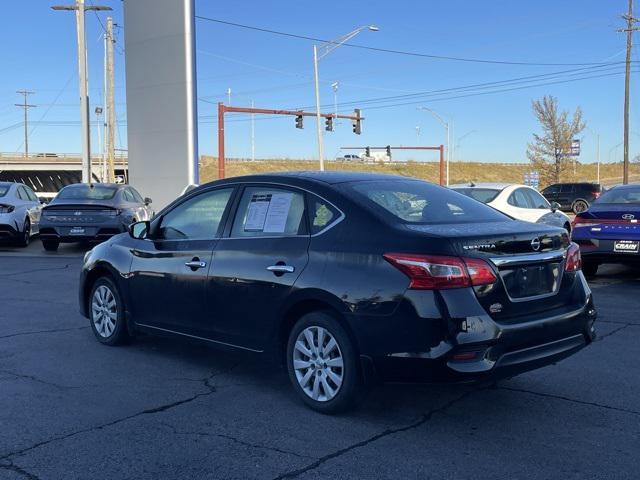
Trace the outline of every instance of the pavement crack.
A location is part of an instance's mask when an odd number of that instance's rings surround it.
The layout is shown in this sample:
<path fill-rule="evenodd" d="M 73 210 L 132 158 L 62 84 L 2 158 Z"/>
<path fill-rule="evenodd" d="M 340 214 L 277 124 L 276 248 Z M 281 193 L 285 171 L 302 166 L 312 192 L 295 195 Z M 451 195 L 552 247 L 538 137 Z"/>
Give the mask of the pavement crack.
<path fill-rule="evenodd" d="M 606 409 L 619 412 L 640 416 L 640 411 L 638 411 L 602 404 L 595 402 L 584 401 L 560 395 L 544 393 L 524 389 L 512 388 L 514 387 L 497 386 L 498 389 L 520 393 L 524 393 L 546 398 L 550 398 L 593 407 Z"/>
<path fill-rule="evenodd" d="M 0 370 L 0 374 L 6 374 L 18 379 L 23 379 L 50 386 L 60 389 L 65 389 L 78 388 L 73 386 L 62 385 L 51 382 L 46 381 L 39 378 L 33 375 L 21 374 L 6 370 Z"/>
<path fill-rule="evenodd" d="M 8 453 L 0 456 L 0 461 L 24 454 L 40 447 L 48 445 L 55 442 L 62 441 L 75 436 L 90 432 L 97 431 L 134 419 L 141 416 L 163 412 L 192 402 L 200 398 L 211 395 L 216 392 L 216 387 L 210 382 L 217 376 L 225 374 L 231 371 L 241 364 L 239 363 L 225 370 L 216 372 L 200 380 L 207 391 L 197 393 L 189 397 L 170 403 L 147 409 L 141 411 L 115 420 L 98 425 L 74 431 L 64 435 L 60 435 L 36 443 L 28 447 Z"/>
<path fill-rule="evenodd" d="M 53 267 L 43 268 L 37 269 L 27 270 L 16 272 L 1 274 L 0 273 L 0 277 L 5 277 L 3 278 L 14 276 L 27 274 L 48 271 L 64 270 L 69 268 L 72 264 L 66 264 L 61 267 Z"/>
<path fill-rule="evenodd" d="M 52 333 L 65 332 L 77 330 L 81 330 L 89 328 L 89 326 L 85 326 L 81 327 L 77 327 L 61 329 L 54 329 L 34 331 L 16 333 L 2 336 L 0 336 L 0 339 L 12 338 L 15 337 L 22 336 L 39 334 L 48 333 Z"/>
<path fill-rule="evenodd" d="M 0 464 L 0 469 L 11 471 L 29 480 L 39 480 L 39 477 L 18 466 L 12 462 L 8 464 Z"/>
<path fill-rule="evenodd" d="M 633 325 L 628 323 L 624 324 L 608 333 L 604 335 L 598 337 L 595 341 L 601 341 L 608 337 L 613 335 Z"/>
<path fill-rule="evenodd" d="M 478 389 L 467 392 L 451 400 L 442 406 L 433 409 L 420 416 L 418 420 L 410 424 L 399 427 L 387 429 L 369 438 L 346 447 L 324 456 L 318 459 L 305 467 L 282 474 L 273 479 L 278 480 L 295 478 L 305 473 L 317 468 L 330 460 L 334 459 L 352 451 L 366 446 L 383 438 L 418 428 L 423 425 L 429 422 L 436 414 L 443 413 L 455 404 L 467 398 L 472 394 L 480 390 Z"/>

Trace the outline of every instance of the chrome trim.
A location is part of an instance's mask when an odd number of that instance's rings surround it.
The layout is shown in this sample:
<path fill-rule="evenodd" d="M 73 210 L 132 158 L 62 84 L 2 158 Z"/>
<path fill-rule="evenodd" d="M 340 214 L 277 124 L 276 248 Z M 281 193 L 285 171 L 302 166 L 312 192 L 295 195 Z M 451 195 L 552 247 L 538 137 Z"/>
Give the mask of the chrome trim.
<path fill-rule="evenodd" d="M 295 269 L 293 266 L 287 265 L 273 265 L 266 267 L 267 270 L 276 273 L 293 273 Z"/>
<path fill-rule="evenodd" d="M 202 340 L 226 346 L 244 350 L 256 353 L 263 353 L 263 350 L 258 350 L 229 343 L 210 339 L 180 332 L 172 330 L 140 323 L 135 323 L 135 325 L 146 328 L 153 329 L 165 332 L 183 336 L 200 340 Z"/>
<path fill-rule="evenodd" d="M 558 251 L 527 254 L 504 256 L 506 257 L 491 257 L 490 260 L 496 267 L 511 266 L 521 264 L 538 263 L 549 262 L 554 260 L 561 261 L 565 258 L 566 254 L 565 250 Z"/>

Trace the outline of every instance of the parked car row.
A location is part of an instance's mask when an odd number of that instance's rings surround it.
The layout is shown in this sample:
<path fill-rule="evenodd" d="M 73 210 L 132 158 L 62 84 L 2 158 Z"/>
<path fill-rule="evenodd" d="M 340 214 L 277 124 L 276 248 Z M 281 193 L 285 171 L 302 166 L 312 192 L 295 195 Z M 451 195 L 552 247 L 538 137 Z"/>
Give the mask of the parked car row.
<path fill-rule="evenodd" d="M 151 199 L 142 197 L 134 187 L 121 184 L 74 184 L 64 187 L 48 205 L 43 205 L 29 186 L 20 183 L 0 182 L 0 240 L 11 241 L 20 246 L 27 246 L 33 235 L 39 234 L 45 250 L 56 251 L 61 242 L 99 242 L 119 233 L 125 232 L 130 224 L 137 221 L 150 219 L 154 214 L 151 204 Z"/>
<path fill-rule="evenodd" d="M 141 332 L 185 337 L 276 359 L 286 367 L 293 388 L 309 407 L 329 414 L 346 409 L 360 399 L 371 379 L 414 381 L 493 381 L 559 361 L 593 342 L 596 313 L 590 290 L 582 274 L 580 248 L 571 242 L 564 226 L 519 221 L 464 195 L 436 185 L 403 177 L 342 172 L 314 172 L 237 177 L 209 183 L 191 190 L 149 220 L 133 223 L 128 234 L 118 235 L 95 247 L 84 257 L 79 292 L 80 310 L 89 320 L 96 339 L 105 345 L 116 345 Z"/>

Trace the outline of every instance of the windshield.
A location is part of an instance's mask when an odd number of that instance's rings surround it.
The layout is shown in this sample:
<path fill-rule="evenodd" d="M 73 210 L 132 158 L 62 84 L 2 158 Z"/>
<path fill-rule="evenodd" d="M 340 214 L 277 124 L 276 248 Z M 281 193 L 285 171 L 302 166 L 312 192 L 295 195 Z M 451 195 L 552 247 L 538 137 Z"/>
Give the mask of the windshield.
<path fill-rule="evenodd" d="M 613 188 L 605 193 L 593 203 L 602 204 L 640 204 L 640 184 L 639 186 L 618 188 Z"/>
<path fill-rule="evenodd" d="M 413 180 L 384 180 L 352 183 L 346 186 L 356 193 L 356 198 L 367 207 L 386 215 L 391 215 L 403 223 L 418 224 L 471 223 L 506 221 L 511 219 L 493 209 L 456 192 L 425 182 Z"/>
<path fill-rule="evenodd" d="M 501 191 L 496 189 L 482 188 L 454 188 L 453 190 L 483 203 L 488 203 L 494 200 Z"/>
<path fill-rule="evenodd" d="M 6 195 L 10 188 L 10 185 L 0 185 L 0 197 L 2 197 Z"/>
<path fill-rule="evenodd" d="M 105 200 L 112 199 L 115 195 L 117 188 L 104 186 L 75 185 L 63 188 L 58 194 L 57 198 L 67 200 L 71 199 L 74 200 Z"/>

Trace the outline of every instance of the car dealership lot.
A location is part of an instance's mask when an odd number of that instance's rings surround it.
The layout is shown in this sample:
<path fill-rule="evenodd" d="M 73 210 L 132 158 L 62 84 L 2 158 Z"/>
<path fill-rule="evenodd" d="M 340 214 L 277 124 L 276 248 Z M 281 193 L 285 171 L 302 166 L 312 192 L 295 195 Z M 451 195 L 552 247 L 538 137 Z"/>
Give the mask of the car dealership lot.
<path fill-rule="evenodd" d="M 77 313 L 77 281 L 83 250 L 80 246 L 62 246 L 58 254 L 44 253 L 38 240 L 25 250 L 0 249 L 0 478 L 138 478 L 582 478 L 637 478 L 637 453 L 640 449 L 640 376 L 636 370 L 640 351 L 640 272 L 619 267 L 606 267 L 592 284 L 599 313 L 598 342 L 563 362 L 498 384 L 495 388 L 468 386 L 385 386 L 375 388 L 360 410 L 341 416 L 323 416 L 304 407 L 290 387 L 286 374 L 259 359 L 220 351 L 192 343 L 145 336 L 122 348 L 108 348 L 96 343 L 86 320 Z"/>

